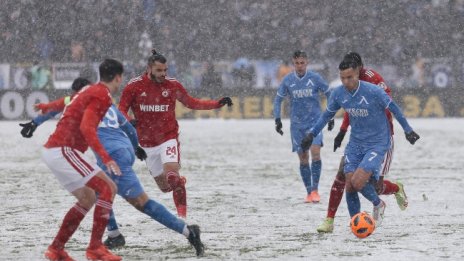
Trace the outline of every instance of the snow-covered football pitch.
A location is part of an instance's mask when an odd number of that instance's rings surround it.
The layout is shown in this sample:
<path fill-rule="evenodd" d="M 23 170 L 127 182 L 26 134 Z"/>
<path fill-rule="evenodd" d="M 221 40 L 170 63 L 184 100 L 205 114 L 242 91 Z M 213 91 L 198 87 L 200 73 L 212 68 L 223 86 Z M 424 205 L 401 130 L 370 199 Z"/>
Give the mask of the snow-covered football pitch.
<path fill-rule="evenodd" d="M 393 196 L 381 196 L 387 202 L 386 215 L 382 225 L 370 237 L 360 240 L 351 235 L 346 203 L 343 198 L 335 223 L 333 234 L 317 234 L 316 228 L 325 216 L 330 188 L 342 153 L 333 151 L 333 139 L 341 122 L 337 118 L 335 130 L 331 132 L 324 131 L 325 146 L 322 151 L 323 167 L 320 185 L 321 204 L 303 204 L 305 191 L 300 178 L 297 156 L 291 152 L 288 120 L 284 121 L 284 137 L 274 131 L 274 120 L 230 120 L 212 119 L 180 121 L 182 166 L 181 174 L 187 177 L 187 185 L 189 209 L 187 222 L 201 225 L 206 252 L 201 259 L 212 260 L 352 260 L 464 260 L 464 119 L 411 119 L 410 123 L 421 138 L 413 147 L 408 143 L 396 122 L 395 153 L 388 179 L 404 182 L 410 205 L 404 212 L 399 209 Z M 22 139 L 17 121 L 0 121 L 0 221 L 0 260 L 43 260 L 43 254 L 56 232 L 64 214 L 75 201 L 58 183 L 40 158 L 41 147 L 55 127 L 56 120 L 41 125 L 31 139 Z M 114 206 L 120 228 L 126 238 L 126 247 L 114 251 L 126 260 L 197 259 L 186 239 L 140 213 L 118 196 Z M 85 260 L 85 251 L 90 235 L 92 211 L 67 245 L 70 255 L 79 260 Z M 134 167 L 149 195 L 174 211 L 171 195 L 161 193 L 150 176 L 143 162 L 137 161 Z M 373 207 L 362 198 L 362 209 L 371 212 Z"/>

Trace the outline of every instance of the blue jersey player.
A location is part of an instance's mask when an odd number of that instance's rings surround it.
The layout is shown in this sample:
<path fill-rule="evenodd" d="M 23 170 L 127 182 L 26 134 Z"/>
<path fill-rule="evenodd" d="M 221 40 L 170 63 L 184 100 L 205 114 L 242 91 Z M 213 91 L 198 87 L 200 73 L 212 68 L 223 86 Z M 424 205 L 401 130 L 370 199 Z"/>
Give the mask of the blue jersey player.
<path fill-rule="evenodd" d="M 148 197 L 132 167 L 135 160 L 135 155 L 137 150 L 137 157 L 143 160 L 146 155 L 143 150 L 138 144 L 138 140 L 135 128 L 130 124 L 116 106 L 112 105 L 108 110 L 98 127 L 97 133 L 100 141 L 110 155 L 118 164 L 122 172 L 122 176 L 117 176 L 110 173 L 96 153 L 97 164 L 110 176 L 117 186 L 119 195 L 140 211 L 169 228 L 177 232 L 186 236 L 195 249 L 198 256 L 203 255 L 204 251 L 204 247 L 200 238 L 200 228 L 196 225 L 186 225 L 184 221 L 171 214 L 164 206 L 153 200 Z M 107 225 L 108 233 L 108 239 L 104 242 L 109 248 L 122 247 L 125 243 L 124 237 L 120 233 L 112 210 L 111 215 Z M 61 111 L 51 111 L 43 115 L 40 115 L 33 119 L 26 127 L 22 125 L 23 129 L 21 132 L 24 137 L 31 137 L 37 126 L 58 114 Z M 91 82 L 86 80 L 76 79 L 72 89 L 76 92 Z M 70 95 L 60 100 L 64 103 L 63 108 L 71 99 Z M 33 125 L 33 129 L 29 128 Z"/>
<path fill-rule="evenodd" d="M 200 231 L 197 225 L 186 226 L 185 222 L 175 216 L 167 210 L 164 206 L 149 198 L 143 189 L 137 176 L 133 170 L 132 166 L 135 160 L 135 151 L 138 150 L 138 155 L 143 155 L 142 149 L 138 146 L 138 140 L 135 128 L 130 124 L 122 113 L 113 104 L 108 110 L 98 128 L 98 136 L 103 145 L 108 152 L 116 161 L 119 165 L 123 175 L 119 176 L 109 174 L 100 158 L 96 155 L 98 164 L 113 180 L 118 188 L 118 194 L 130 203 L 138 210 L 171 229 L 186 236 L 197 251 L 197 255 L 203 255 L 204 247 L 200 240 Z M 123 238 L 119 232 L 113 213 L 108 225 L 109 237 L 105 242 L 109 248 L 115 247 L 115 237 Z"/>
<path fill-rule="evenodd" d="M 346 176 L 346 198 L 350 216 L 360 213 L 360 201 L 358 195 L 358 191 L 374 205 L 373 215 L 377 225 L 381 223 L 386 205 L 378 196 L 373 184 L 369 182 L 371 178 L 378 180 L 380 168 L 384 156 L 390 145 L 390 130 L 388 119 L 385 113 L 385 109 L 389 109 L 405 131 L 407 140 L 413 145 L 420 137 L 415 133 L 408 123 L 397 104 L 378 86 L 359 80 L 359 68 L 356 63 L 349 59 L 341 61 L 339 67 L 341 80 L 343 85 L 338 87 L 333 90 L 328 102 L 327 108 L 308 135 L 303 139 L 302 147 L 308 147 L 316 136 L 341 107 L 348 113 L 351 126 L 351 133 L 349 141 L 345 149 L 345 165 L 343 171 Z"/>
<path fill-rule="evenodd" d="M 308 58 L 306 53 L 302 51 L 296 51 L 293 55 L 293 63 L 295 70 L 284 77 L 275 97 L 273 114 L 275 119 L 276 131 L 283 136 L 281 117 L 281 105 L 284 98 L 289 96 L 290 104 L 290 112 L 292 151 L 298 154 L 300 165 L 300 173 L 307 192 L 305 202 L 312 203 L 320 202 L 320 197 L 318 193 L 318 185 L 321 173 L 322 164 L 320 154 L 320 150 L 323 144 L 323 137 L 321 132 L 316 136 L 313 143 L 310 148 L 312 162 L 310 168 L 308 148 L 304 149 L 300 146 L 302 140 L 308 133 L 311 128 L 315 124 L 321 113 L 320 93 L 324 93 L 328 97 L 330 95 L 327 82 L 317 73 L 307 70 L 308 62 Z M 333 119 L 329 125 L 329 132 L 333 127 Z"/>

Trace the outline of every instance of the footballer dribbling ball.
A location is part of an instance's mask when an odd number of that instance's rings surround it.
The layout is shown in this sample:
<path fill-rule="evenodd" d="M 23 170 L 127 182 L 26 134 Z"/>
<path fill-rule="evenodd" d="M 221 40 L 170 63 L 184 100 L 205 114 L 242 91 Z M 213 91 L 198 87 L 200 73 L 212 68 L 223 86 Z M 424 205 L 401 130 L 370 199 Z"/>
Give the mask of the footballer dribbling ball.
<path fill-rule="evenodd" d="M 352 232 L 356 237 L 361 238 L 365 238 L 372 234 L 375 228 L 375 220 L 370 215 L 365 212 L 360 212 L 352 217 L 350 224 L 350 225 Z"/>

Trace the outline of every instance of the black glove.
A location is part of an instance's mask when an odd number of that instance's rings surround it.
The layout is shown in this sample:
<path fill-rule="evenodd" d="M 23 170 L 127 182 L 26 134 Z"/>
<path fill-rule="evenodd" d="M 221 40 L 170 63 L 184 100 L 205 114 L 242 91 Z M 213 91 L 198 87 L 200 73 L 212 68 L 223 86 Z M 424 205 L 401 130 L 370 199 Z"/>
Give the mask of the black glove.
<path fill-rule="evenodd" d="M 332 131 L 333 129 L 335 124 L 334 119 L 331 119 L 328 123 L 328 129 L 327 127 L 328 131 Z"/>
<path fill-rule="evenodd" d="M 346 133 L 346 131 L 340 130 L 336 137 L 335 136 L 334 143 L 334 151 L 335 153 L 336 149 L 340 147 Z"/>
<path fill-rule="evenodd" d="M 131 125 L 135 128 L 137 124 L 137 120 L 136 119 L 132 119 L 129 121 Z"/>
<path fill-rule="evenodd" d="M 303 139 L 301 143 L 301 146 L 303 150 L 303 151 L 307 151 L 310 147 L 313 141 L 314 135 L 311 133 L 310 133 L 304 138 Z"/>
<path fill-rule="evenodd" d="M 229 107 L 233 105 L 232 101 L 230 97 L 224 97 L 219 100 L 219 104 L 222 106 L 227 105 Z"/>
<path fill-rule="evenodd" d="M 282 123 L 280 118 L 276 118 L 275 121 L 275 128 L 276 132 L 280 134 L 281 135 L 283 135 L 282 127 Z"/>
<path fill-rule="evenodd" d="M 144 149 L 140 146 L 138 146 L 135 151 L 135 156 L 136 154 L 137 158 L 141 160 L 141 161 L 146 160 L 147 156 L 147 155 Z"/>
<path fill-rule="evenodd" d="M 20 132 L 23 137 L 28 138 L 32 137 L 35 130 L 36 130 L 37 126 L 37 124 L 32 121 L 31 121 L 27 123 L 21 123 L 19 124 L 22 128 L 21 132 Z"/>
<path fill-rule="evenodd" d="M 413 146 L 415 143 L 420 137 L 418 134 L 413 131 L 412 131 L 409 133 L 404 134 L 406 135 L 406 138 Z"/>

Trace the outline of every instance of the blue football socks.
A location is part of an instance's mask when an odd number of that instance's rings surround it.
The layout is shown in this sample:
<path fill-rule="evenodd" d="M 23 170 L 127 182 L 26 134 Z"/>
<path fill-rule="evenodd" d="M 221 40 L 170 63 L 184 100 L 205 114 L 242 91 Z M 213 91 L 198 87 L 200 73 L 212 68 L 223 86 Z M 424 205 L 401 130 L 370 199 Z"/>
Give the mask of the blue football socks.
<path fill-rule="evenodd" d="M 111 210 L 110 215 L 107 226 L 107 230 L 110 231 L 118 230 L 118 227 L 113 210 Z"/>
<path fill-rule="evenodd" d="M 351 217 L 352 217 L 358 213 L 360 212 L 360 200 L 358 194 L 358 192 L 346 192 L 346 200 L 350 216 Z"/>
<path fill-rule="evenodd" d="M 321 174 L 322 163 L 321 160 L 316 160 L 318 161 L 312 161 L 311 168 L 312 182 L 312 186 L 311 191 L 318 190 L 318 186 Z"/>
<path fill-rule="evenodd" d="M 143 212 L 148 215 L 155 220 L 167 227 L 181 234 L 182 234 L 185 226 L 186 225 L 184 221 L 180 219 L 175 216 L 170 212 L 162 205 L 153 200 L 150 199 L 144 206 Z"/>
<path fill-rule="evenodd" d="M 309 165 L 300 165 L 300 174 L 302 178 L 304 185 L 307 191 L 307 194 L 310 194 L 312 185 L 311 182 L 311 169 Z"/>
<path fill-rule="evenodd" d="M 363 196 L 371 202 L 372 202 L 374 206 L 377 206 L 381 201 L 372 183 L 368 182 L 362 189 L 361 191 L 360 191 Z"/>

